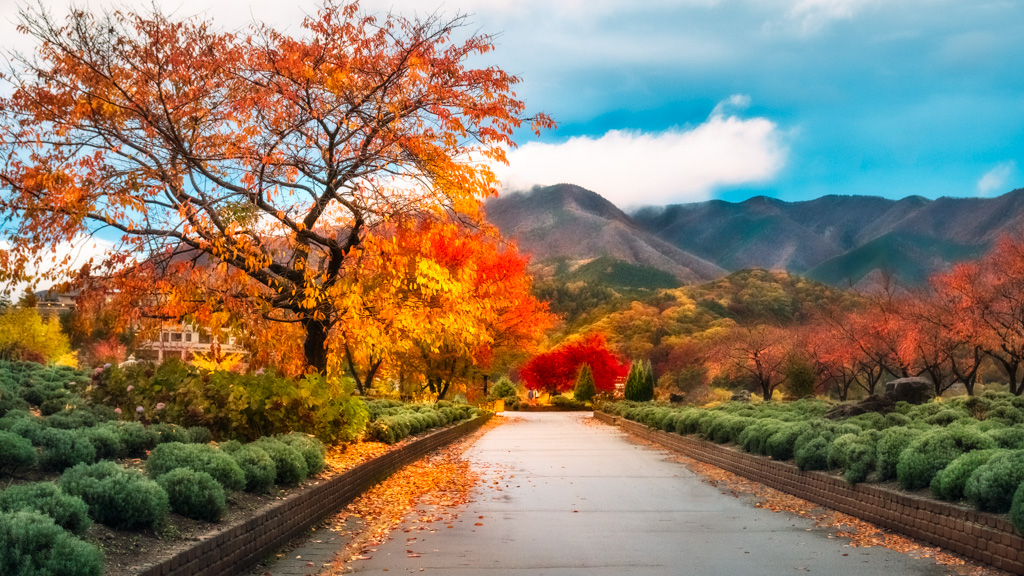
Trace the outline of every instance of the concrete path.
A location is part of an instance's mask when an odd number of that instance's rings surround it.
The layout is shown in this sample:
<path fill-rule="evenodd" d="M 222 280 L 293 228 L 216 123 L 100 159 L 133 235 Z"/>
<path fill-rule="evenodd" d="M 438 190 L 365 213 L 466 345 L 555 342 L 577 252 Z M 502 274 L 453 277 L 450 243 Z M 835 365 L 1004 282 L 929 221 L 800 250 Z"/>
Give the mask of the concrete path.
<path fill-rule="evenodd" d="M 687 466 L 671 461 L 667 452 L 631 443 L 618 429 L 595 422 L 586 413 L 505 413 L 509 420 L 477 441 L 466 455 L 485 478 L 450 529 L 436 523 L 428 530 L 397 531 L 366 560 L 354 561 L 350 567 L 359 574 L 406 573 L 457 575 L 701 575 L 767 575 L 805 573 L 828 575 L 927 575 L 954 574 L 930 561 L 914 559 L 884 548 L 855 548 L 845 545 L 846 539 L 828 539 L 829 531 L 815 528 L 810 520 L 753 507 L 750 503 L 724 494 L 699 479 Z"/>

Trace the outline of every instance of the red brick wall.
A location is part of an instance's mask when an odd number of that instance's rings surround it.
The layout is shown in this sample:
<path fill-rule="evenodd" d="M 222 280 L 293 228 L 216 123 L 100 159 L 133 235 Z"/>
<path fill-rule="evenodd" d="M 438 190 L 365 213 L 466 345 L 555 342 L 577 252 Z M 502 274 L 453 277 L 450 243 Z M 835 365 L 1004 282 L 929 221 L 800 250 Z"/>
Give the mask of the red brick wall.
<path fill-rule="evenodd" d="M 491 417 L 490 413 L 486 415 L 428 435 L 350 470 L 341 475 L 296 493 L 269 507 L 256 516 L 238 524 L 220 527 L 205 536 L 191 548 L 180 552 L 171 557 L 141 570 L 138 576 L 227 576 L 244 573 L 250 567 L 319 521 L 338 510 L 380 480 L 402 467 L 417 460 L 428 453 L 478 429 Z"/>
<path fill-rule="evenodd" d="M 1017 535 L 1006 517 L 981 512 L 949 503 L 868 484 L 849 485 L 841 478 L 824 472 L 802 471 L 792 463 L 775 461 L 763 456 L 750 454 L 729 446 L 720 445 L 690 436 L 684 436 L 651 429 L 641 424 L 595 411 L 595 418 L 603 422 L 620 426 L 625 431 L 663 446 L 671 450 L 804 499 L 830 508 L 1016 574 L 1024 574 L 1024 539 Z"/>

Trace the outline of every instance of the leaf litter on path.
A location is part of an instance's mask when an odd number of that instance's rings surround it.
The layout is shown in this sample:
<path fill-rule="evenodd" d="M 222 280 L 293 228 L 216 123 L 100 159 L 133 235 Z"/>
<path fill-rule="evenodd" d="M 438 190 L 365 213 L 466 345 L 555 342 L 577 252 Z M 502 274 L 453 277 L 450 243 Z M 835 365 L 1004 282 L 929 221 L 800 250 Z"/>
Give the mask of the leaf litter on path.
<path fill-rule="evenodd" d="M 480 437 L 502 423 L 503 419 L 493 418 L 472 434 L 449 446 L 434 452 L 398 471 L 357 498 L 328 522 L 332 530 L 349 530 L 350 542 L 338 553 L 326 574 L 335 575 L 350 571 L 350 562 L 372 558 L 377 546 L 394 537 L 390 534 L 415 512 L 415 516 L 404 532 L 409 534 L 437 531 L 430 525 L 442 521 L 447 528 L 452 528 L 458 515 L 454 510 L 469 501 L 473 489 L 481 480 L 462 454 Z M 422 538 L 409 536 L 406 541 L 408 558 L 419 558 L 424 550 L 418 550 L 412 546 L 423 542 Z M 354 529 L 352 519 L 358 519 Z"/>

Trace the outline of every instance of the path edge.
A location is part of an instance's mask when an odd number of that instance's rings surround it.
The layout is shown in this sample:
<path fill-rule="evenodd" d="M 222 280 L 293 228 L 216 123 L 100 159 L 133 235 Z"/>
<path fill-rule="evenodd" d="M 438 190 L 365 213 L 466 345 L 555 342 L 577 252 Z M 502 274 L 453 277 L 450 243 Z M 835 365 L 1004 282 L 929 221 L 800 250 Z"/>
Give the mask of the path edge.
<path fill-rule="evenodd" d="M 1024 538 L 1016 534 L 1011 523 L 1005 517 L 982 512 L 945 502 L 908 494 L 869 484 L 850 485 L 840 478 L 820 471 L 803 471 L 791 463 L 772 460 L 768 457 L 746 453 L 728 446 L 650 428 L 642 424 L 595 410 L 594 418 L 604 423 L 617 426 L 624 431 L 673 451 L 798 497 L 858 518 L 1015 574 L 1024 574 Z"/>
<path fill-rule="evenodd" d="M 421 458 L 432 451 L 450 444 L 482 427 L 494 414 L 487 412 L 457 425 L 425 435 L 397 449 L 358 465 L 328 480 L 294 493 L 280 501 L 261 510 L 257 515 L 230 525 L 223 526 L 197 539 L 194 545 L 156 563 L 141 567 L 137 576 L 232 576 L 245 573 L 251 567 L 321 520 L 339 510 L 368 489 L 401 468 Z"/>

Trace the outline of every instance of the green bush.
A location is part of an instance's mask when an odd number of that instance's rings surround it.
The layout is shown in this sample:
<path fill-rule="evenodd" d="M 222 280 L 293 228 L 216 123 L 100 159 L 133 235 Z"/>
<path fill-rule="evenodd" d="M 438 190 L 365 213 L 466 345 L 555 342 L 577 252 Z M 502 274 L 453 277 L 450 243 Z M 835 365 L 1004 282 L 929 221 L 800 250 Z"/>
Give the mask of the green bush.
<path fill-rule="evenodd" d="M 876 451 L 876 468 L 880 480 L 885 481 L 897 478 L 897 467 L 900 455 L 910 444 L 915 439 L 923 434 L 922 430 L 898 426 L 888 428 L 882 431 Z"/>
<path fill-rule="evenodd" d="M 18 435 L 29 440 L 34 446 L 38 446 L 42 445 L 42 440 L 51 430 L 44 425 L 40 419 L 26 414 L 25 417 L 12 417 L 13 411 L 4 418 L 9 421 L 7 431 Z"/>
<path fill-rule="evenodd" d="M 967 480 L 964 490 L 965 497 L 975 503 L 979 510 L 1000 513 L 1008 512 L 1011 508 L 1012 500 L 1017 489 L 1024 481 L 1024 450 L 998 452 L 984 464 L 976 468 Z"/>
<path fill-rule="evenodd" d="M 97 455 L 96 449 L 87 436 L 69 430 L 51 429 L 41 436 L 41 441 L 43 448 L 40 463 L 45 470 L 55 471 L 59 472 L 81 463 L 89 464 L 96 461 Z"/>
<path fill-rule="evenodd" d="M 35 512 L 21 511 L 12 513 L 0 513 L 0 574 L 15 576 L 101 576 L 103 572 L 103 556 L 98 548 L 77 538 L 59 526 L 49 517 Z"/>
<path fill-rule="evenodd" d="M 90 516 L 96 521 L 118 528 L 155 528 L 163 523 L 168 513 L 169 506 L 167 493 L 155 482 L 148 479 L 140 472 L 126 468 L 114 462 L 104 461 L 92 465 L 80 464 L 64 472 L 58 483 L 65 493 L 81 497 L 89 507 Z"/>
<path fill-rule="evenodd" d="M 307 465 L 307 471 L 310 476 L 317 474 L 324 469 L 326 462 L 326 449 L 323 443 L 311 435 L 296 432 L 289 434 L 276 436 L 277 439 L 294 449 L 302 455 Z"/>
<path fill-rule="evenodd" d="M 967 481 L 977 468 L 988 462 L 994 456 L 1002 451 L 997 449 L 977 450 L 961 455 L 936 474 L 931 483 L 931 491 L 936 498 L 951 501 L 962 500 Z"/>
<path fill-rule="evenodd" d="M 109 424 L 115 428 L 125 449 L 126 456 L 133 457 L 142 457 L 157 444 L 158 438 L 158 433 L 138 422 L 130 422 L 124 421 Z"/>
<path fill-rule="evenodd" d="M 901 452 L 897 466 L 897 478 L 902 486 L 907 489 L 918 489 L 930 486 L 933 476 L 962 454 L 974 450 L 991 449 L 996 447 L 996 441 L 972 427 L 953 426 L 946 428 L 933 430 L 926 432 L 914 440 Z"/>
<path fill-rule="evenodd" d="M 793 459 L 796 440 L 803 434 L 812 429 L 811 424 L 804 422 L 792 422 L 784 425 L 767 440 L 765 447 L 767 454 L 773 459 L 782 461 Z"/>
<path fill-rule="evenodd" d="M 188 437 L 189 435 L 190 442 L 198 444 L 205 444 L 210 442 L 214 439 L 211 432 L 208 428 L 201 426 L 192 426 L 187 429 Z"/>
<path fill-rule="evenodd" d="M 817 436 L 812 438 L 795 449 L 794 454 L 794 459 L 797 466 L 802 470 L 828 470 L 828 456 L 830 449 L 831 437 Z"/>
<path fill-rule="evenodd" d="M 226 499 L 223 487 L 209 474 L 185 468 L 177 468 L 159 477 L 157 481 L 167 494 L 173 511 L 186 517 L 213 522 L 219 521 L 226 506 Z"/>
<path fill-rule="evenodd" d="M 591 402 L 596 394 L 596 389 L 592 371 L 589 364 L 584 364 L 580 369 L 575 385 L 573 395 L 576 400 L 582 402 Z"/>
<path fill-rule="evenodd" d="M 1024 427 L 1016 426 L 1011 427 L 1007 427 L 992 429 L 986 432 L 996 443 L 1001 448 L 1014 450 L 1017 449 L 1024 449 Z"/>
<path fill-rule="evenodd" d="M 150 426 L 151 431 L 156 434 L 156 444 L 175 443 L 192 443 L 192 436 L 187 428 L 169 423 L 161 423 Z"/>
<path fill-rule="evenodd" d="M 305 459 L 298 451 L 277 439 L 265 437 L 250 444 L 265 451 L 274 462 L 276 469 L 276 475 L 275 482 L 280 485 L 295 485 L 305 480 L 309 474 Z"/>
<path fill-rule="evenodd" d="M 275 481 L 277 473 L 276 465 L 273 459 L 262 448 L 252 445 L 239 446 L 228 452 L 244 472 L 246 483 L 245 490 L 249 492 L 268 492 Z"/>
<path fill-rule="evenodd" d="M 1024 483 L 1022 483 L 1014 493 L 1009 516 L 1010 520 L 1019 534 L 1024 533 Z"/>
<path fill-rule="evenodd" d="M 81 535 L 93 524 L 88 514 L 88 507 L 81 498 L 66 494 L 51 482 L 38 482 L 28 484 L 16 485 L 0 492 L 0 512 L 15 512 L 28 509 L 51 517 L 57 525 L 73 533 Z"/>
<path fill-rule="evenodd" d="M 210 445 L 202 444 L 187 444 L 176 442 L 162 443 L 153 449 L 146 461 L 146 471 L 150 478 L 157 478 L 175 469 L 186 468 L 200 472 L 205 472 L 218 481 L 225 489 L 234 491 L 244 489 L 246 484 L 244 472 L 230 455 Z"/>
<path fill-rule="evenodd" d="M 629 401 L 644 402 L 653 400 L 654 396 L 654 390 L 655 378 L 649 362 L 636 361 L 631 364 L 625 385 L 625 399 Z"/>
<path fill-rule="evenodd" d="M 19 468 L 34 466 L 38 457 L 35 449 L 30 441 L 16 434 L 10 432 L 0 431 L 0 471 L 12 471 Z"/>
<path fill-rule="evenodd" d="M 118 459 L 127 456 L 127 451 L 116 426 L 105 423 L 85 430 L 84 434 L 95 447 L 98 459 Z"/>
<path fill-rule="evenodd" d="M 515 385 L 507 377 L 503 376 L 492 387 L 489 393 L 489 397 L 492 399 L 504 399 L 506 402 L 518 400 L 518 391 Z"/>

